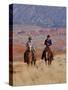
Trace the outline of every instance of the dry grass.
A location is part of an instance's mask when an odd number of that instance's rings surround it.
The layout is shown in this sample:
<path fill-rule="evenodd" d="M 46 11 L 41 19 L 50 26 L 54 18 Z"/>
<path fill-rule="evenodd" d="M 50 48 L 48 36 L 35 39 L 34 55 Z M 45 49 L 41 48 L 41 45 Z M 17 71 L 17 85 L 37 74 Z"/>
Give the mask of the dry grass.
<path fill-rule="evenodd" d="M 66 59 L 65 54 L 60 54 L 62 55 L 56 55 L 54 58 L 54 60 L 51 66 L 46 66 L 44 61 L 40 60 L 37 60 L 37 63 L 35 67 L 33 66 L 29 66 L 28 68 L 27 64 L 22 63 L 24 62 L 18 61 L 13 63 L 13 71 L 14 69 L 13 74 L 13 84 L 14 86 L 21 85 L 33 85 L 48 84 L 63 83 L 67 82 L 66 81 Z"/>

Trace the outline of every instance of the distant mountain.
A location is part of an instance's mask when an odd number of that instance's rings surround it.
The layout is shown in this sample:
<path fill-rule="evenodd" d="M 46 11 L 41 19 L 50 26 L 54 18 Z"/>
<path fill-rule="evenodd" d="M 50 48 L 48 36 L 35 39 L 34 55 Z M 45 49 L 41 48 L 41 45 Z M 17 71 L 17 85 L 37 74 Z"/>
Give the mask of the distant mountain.
<path fill-rule="evenodd" d="M 43 27 L 65 27 L 66 25 L 66 8 L 65 7 L 61 7 L 47 6 L 32 5 L 27 5 L 23 4 L 25 5 L 21 4 L 14 4 L 12 5 L 10 5 L 10 10 L 9 17 L 10 23 L 11 25 L 12 17 L 12 8 L 11 7 L 13 6 L 13 23 L 16 24 L 20 24 L 31 25 L 35 25 Z"/>

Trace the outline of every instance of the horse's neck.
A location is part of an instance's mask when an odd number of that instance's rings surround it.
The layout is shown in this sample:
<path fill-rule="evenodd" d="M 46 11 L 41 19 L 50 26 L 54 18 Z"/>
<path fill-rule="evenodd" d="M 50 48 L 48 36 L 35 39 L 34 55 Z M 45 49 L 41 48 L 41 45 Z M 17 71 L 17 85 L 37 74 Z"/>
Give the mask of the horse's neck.
<path fill-rule="evenodd" d="M 28 49 L 29 49 L 30 52 L 32 50 L 32 46 L 30 44 Z"/>

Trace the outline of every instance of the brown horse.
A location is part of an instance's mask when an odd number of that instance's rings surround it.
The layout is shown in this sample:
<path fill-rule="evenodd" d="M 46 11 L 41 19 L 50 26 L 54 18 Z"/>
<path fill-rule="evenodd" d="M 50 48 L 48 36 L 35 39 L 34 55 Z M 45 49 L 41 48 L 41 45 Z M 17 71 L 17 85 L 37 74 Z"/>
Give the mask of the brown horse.
<path fill-rule="evenodd" d="M 53 58 L 53 54 L 49 47 L 46 47 L 43 52 L 42 57 L 42 59 L 45 59 L 45 64 L 48 65 L 46 64 L 51 65 Z"/>
<path fill-rule="evenodd" d="M 30 64 L 33 65 L 34 64 L 35 66 L 36 62 L 36 59 L 35 52 L 31 50 L 31 46 L 29 46 L 29 48 L 25 51 L 24 56 L 24 62 L 28 64 L 29 66 Z"/>

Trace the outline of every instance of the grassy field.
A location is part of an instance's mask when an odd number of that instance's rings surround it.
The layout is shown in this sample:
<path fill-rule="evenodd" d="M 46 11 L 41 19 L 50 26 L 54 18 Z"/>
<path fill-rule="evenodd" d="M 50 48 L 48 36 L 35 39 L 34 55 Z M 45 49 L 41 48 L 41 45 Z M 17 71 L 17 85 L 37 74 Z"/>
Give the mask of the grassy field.
<path fill-rule="evenodd" d="M 36 62 L 36 66 L 26 66 L 28 65 L 22 62 L 21 62 L 17 61 L 19 62 L 14 62 L 13 65 L 13 84 L 14 86 L 21 85 L 35 85 L 46 84 L 50 84 L 65 83 L 66 81 L 66 61 L 65 54 L 60 54 L 62 55 L 56 55 L 54 58 L 54 62 L 53 60 L 52 65 L 48 66 L 46 66 L 44 61 L 43 60 L 39 60 Z"/>

